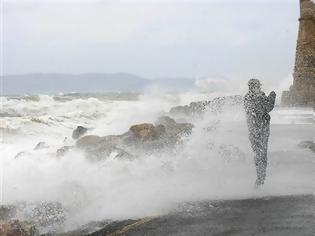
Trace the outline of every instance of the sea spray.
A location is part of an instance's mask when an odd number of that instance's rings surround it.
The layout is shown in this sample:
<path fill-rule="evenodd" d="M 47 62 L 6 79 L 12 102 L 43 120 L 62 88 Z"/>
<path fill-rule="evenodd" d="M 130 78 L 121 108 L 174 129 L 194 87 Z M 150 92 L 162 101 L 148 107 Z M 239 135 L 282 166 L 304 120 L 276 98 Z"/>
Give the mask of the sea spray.
<path fill-rule="evenodd" d="M 99 162 L 90 162 L 81 151 L 75 150 L 71 151 L 61 158 L 56 158 L 56 150 L 64 145 L 64 138 L 68 137 L 70 144 L 75 144 L 71 139 L 71 134 L 76 125 L 84 125 L 90 128 L 88 133 L 100 135 L 120 134 L 128 130 L 133 123 L 152 122 L 161 115 L 165 115 L 172 106 L 185 104 L 183 101 L 194 94 L 178 94 L 163 96 L 151 96 L 145 93 L 136 101 L 101 101 L 96 98 L 76 99 L 64 102 L 60 102 L 45 96 L 39 101 L 28 101 L 18 102 L 8 100 L 4 107 L 23 114 L 23 117 L 9 117 L 4 119 L 10 127 L 16 129 L 17 133 L 10 133 L 4 130 L 4 139 L 1 145 L 2 162 L 4 171 L 3 188 L 3 203 L 10 204 L 25 203 L 31 205 L 45 202 L 60 203 L 66 212 L 66 219 L 63 230 L 74 228 L 92 221 L 133 218 L 164 214 L 181 202 L 208 199 L 231 199 L 255 197 L 269 195 L 308 193 L 313 191 L 314 167 L 311 163 L 312 153 L 297 147 L 299 140 L 310 137 L 312 133 L 307 122 L 295 130 L 293 125 L 285 127 L 288 110 L 281 110 L 282 116 L 277 116 L 279 109 L 271 115 L 277 117 L 277 123 L 283 125 L 271 127 L 270 156 L 266 186 L 259 194 L 253 190 L 255 172 L 252 154 L 247 136 L 247 129 L 242 106 L 225 106 L 220 113 L 208 112 L 196 117 L 182 117 L 182 119 L 193 123 L 195 127 L 191 135 L 183 138 L 183 142 L 176 146 L 172 152 L 163 152 L 139 153 L 134 161 L 114 159 L 111 155 Z M 49 148 L 36 151 L 33 150 L 37 143 L 42 141 L 49 143 Z M 211 99 L 210 95 L 198 94 L 197 98 Z M 15 159 L 17 152 L 24 152 L 29 154 Z M 287 134 L 284 138 L 282 127 L 286 129 Z M 301 112 L 308 113 L 308 109 Z"/>

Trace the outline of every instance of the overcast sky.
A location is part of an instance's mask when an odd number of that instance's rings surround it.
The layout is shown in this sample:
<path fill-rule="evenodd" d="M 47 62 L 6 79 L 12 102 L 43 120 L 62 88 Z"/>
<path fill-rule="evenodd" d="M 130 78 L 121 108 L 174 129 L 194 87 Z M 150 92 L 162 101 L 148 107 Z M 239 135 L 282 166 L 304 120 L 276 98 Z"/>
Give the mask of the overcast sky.
<path fill-rule="evenodd" d="M 292 73 L 298 27 L 299 7 L 298 0 L 133 0 L 4 0 L 4 6 L 4 74 L 16 74 L 38 72 L 74 73 L 97 72 L 113 73 L 118 72 L 127 72 L 150 78 L 169 76 L 192 77 L 216 76 L 231 78 L 247 78 L 253 76 L 269 80 L 280 80 Z"/>

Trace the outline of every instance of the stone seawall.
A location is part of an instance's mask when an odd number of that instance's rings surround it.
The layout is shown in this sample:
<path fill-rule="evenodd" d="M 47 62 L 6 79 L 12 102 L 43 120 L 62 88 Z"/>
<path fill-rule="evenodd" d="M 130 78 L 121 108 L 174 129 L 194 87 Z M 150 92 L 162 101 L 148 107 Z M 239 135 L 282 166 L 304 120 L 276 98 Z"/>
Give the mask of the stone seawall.
<path fill-rule="evenodd" d="M 310 0 L 300 0 L 300 21 L 298 38 L 297 43 L 295 64 L 294 71 L 294 82 L 289 91 L 284 91 L 282 98 L 282 103 L 285 105 L 315 105 L 315 3 Z"/>

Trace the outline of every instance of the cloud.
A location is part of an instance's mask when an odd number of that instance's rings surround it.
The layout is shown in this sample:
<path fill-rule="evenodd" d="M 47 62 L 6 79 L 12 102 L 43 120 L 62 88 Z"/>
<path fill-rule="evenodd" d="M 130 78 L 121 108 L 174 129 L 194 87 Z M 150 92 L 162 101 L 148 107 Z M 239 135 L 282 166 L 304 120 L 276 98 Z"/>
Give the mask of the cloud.
<path fill-rule="evenodd" d="M 270 9 L 266 4 L 262 4 L 262 1 L 256 0 L 257 4 L 261 4 L 259 16 L 255 10 L 257 6 L 252 3 L 243 5 L 245 1 L 241 1 L 237 4 L 227 1 L 210 0 L 184 1 L 174 0 L 166 1 L 148 0 L 144 1 L 128 0 L 113 1 L 85 0 L 67 0 L 63 1 L 53 0 L 12 0 L 5 3 L 6 34 L 13 37 L 20 33 L 28 37 L 33 36 L 37 37 L 66 39 L 104 43 L 132 41 L 138 41 L 158 43 L 216 43 L 245 44 L 257 39 L 268 30 L 269 24 L 263 24 L 260 17 L 265 17 Z"/>
<path fill-rule="evenodd" d="M 33 2 L 32 7 L 28 5 L 19 6 L 12 6 L 12 3 L 8 4 L 9 9 L 6 15 L 6 28 L 8 37 L 18 34 L 24 34 L 28 37 L 37 37 L 65 39 L 69 39 L 74 42 L 78 40 L 87 41 L 108 43 L 109 42 L 117 42 L 125 40 L 135 35 L 145 27 L 150 21 L 150 14 L 154 10 L 149 6 L 125 5 L 109 3 L 100 7 L 95 0 L 91 5 L 83 1 L 75 4 L 68 0 L 66 3 L 61 3 L 44 0 L 44 3 Z"/>
<path fill-rule="evenodd" d="M 280 62 L 273 71 L 267 68 L 275 77 L 281 74 L 288 74 L 290 65 L 290 57 L 286 51 L 294 51 L 296 38 L 298 11 L 298 5 L 295 0 L 186 0 L 6 0 L 4 14 L 5 64 L 5 70 L 9 73 L 24 73 L 36 71 L 49 72 L 87 72 L 91 71 L 106 72 L 117 72 L 124 71 L 151 77 L 164 76 L 193 76 L 200 75 L 204 76 L 215 73 L 223 74 L 232 77 L 248 76 L 244 72 L 261 75 L 262 63 L 268 67 L 269 57 L 273 58 L 276 62 Z"/>

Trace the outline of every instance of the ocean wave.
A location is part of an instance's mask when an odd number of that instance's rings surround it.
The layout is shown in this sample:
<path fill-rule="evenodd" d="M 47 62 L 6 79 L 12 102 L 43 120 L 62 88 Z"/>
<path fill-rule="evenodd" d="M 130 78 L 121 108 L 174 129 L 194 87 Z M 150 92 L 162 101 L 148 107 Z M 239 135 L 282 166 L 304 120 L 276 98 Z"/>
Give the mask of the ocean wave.
<path fill-rule="evenodd" d="M 240 198 L 257 196 L 252 187 L 255 179 L 254 163 L 247 134 L 247 129 L 244 112 L 241 105 L 224 107 L 220 113 L 208 113 L 192 118 L 186 115 L 177 118 L 183 121 L 188 121 L 194 123 L 194 128 L 190 136 L 186 137 L 172 152 L 139 152 L 134 160 L 119 160 L 110 156 L 99 162 L 90 162 L 81 150 L 72 150 L 61 157 L 56 157 L 57 150 L 65 146 L 71 146 L 76 143 L 71 137 L 73 130 L 79 125 L 89 128 L 86 134 L 102 136 L 122 134 L 129 130 L 130 125 L 142 123 L 153 123 L 157 118 L 169 112 L 172 107 L 185 104 L 187 100 L 212 100 L 211 95 L 189 94 L 160 95 L 150 96 L 146 94 L 139 96 L 137 100 L 102 100 L 95 97 L 77 98 L 60 102 L 49 95 L 40 95 L 40 101 L 7 99 L 3 103 L 4 111 L 16 112 L 20 117 L 1 117 L 3 129 L 19 130 L 16 134 L 6 135 L 0 146 L 4 174 L 3 191 L 3 203 L 25 202 L 30 204 L 44 202 L 59 202 L 68 212 L 67 227 L 75 227 L 92 221 L 125 217 L 140 217 L 162 213 L 176 202 L 204 199 Z M 309 114 L 309 110 L 294 111 L 277 108 L 271 115 L 273 122 L 270 145 L 270 167 L 265 188 L 258 195 L 282 194 L 288 193 L 292 194 L 313 191 L 314 166 L 311 161 L 312 153 L 297 146 L 301 138 L 309 138 L 313 135 L 310 123 L 295 127 L 287 124 L 286 117 L 295 114 Z M 34 150 L 38 143 L 47 143 L 47 148 Z"/>

